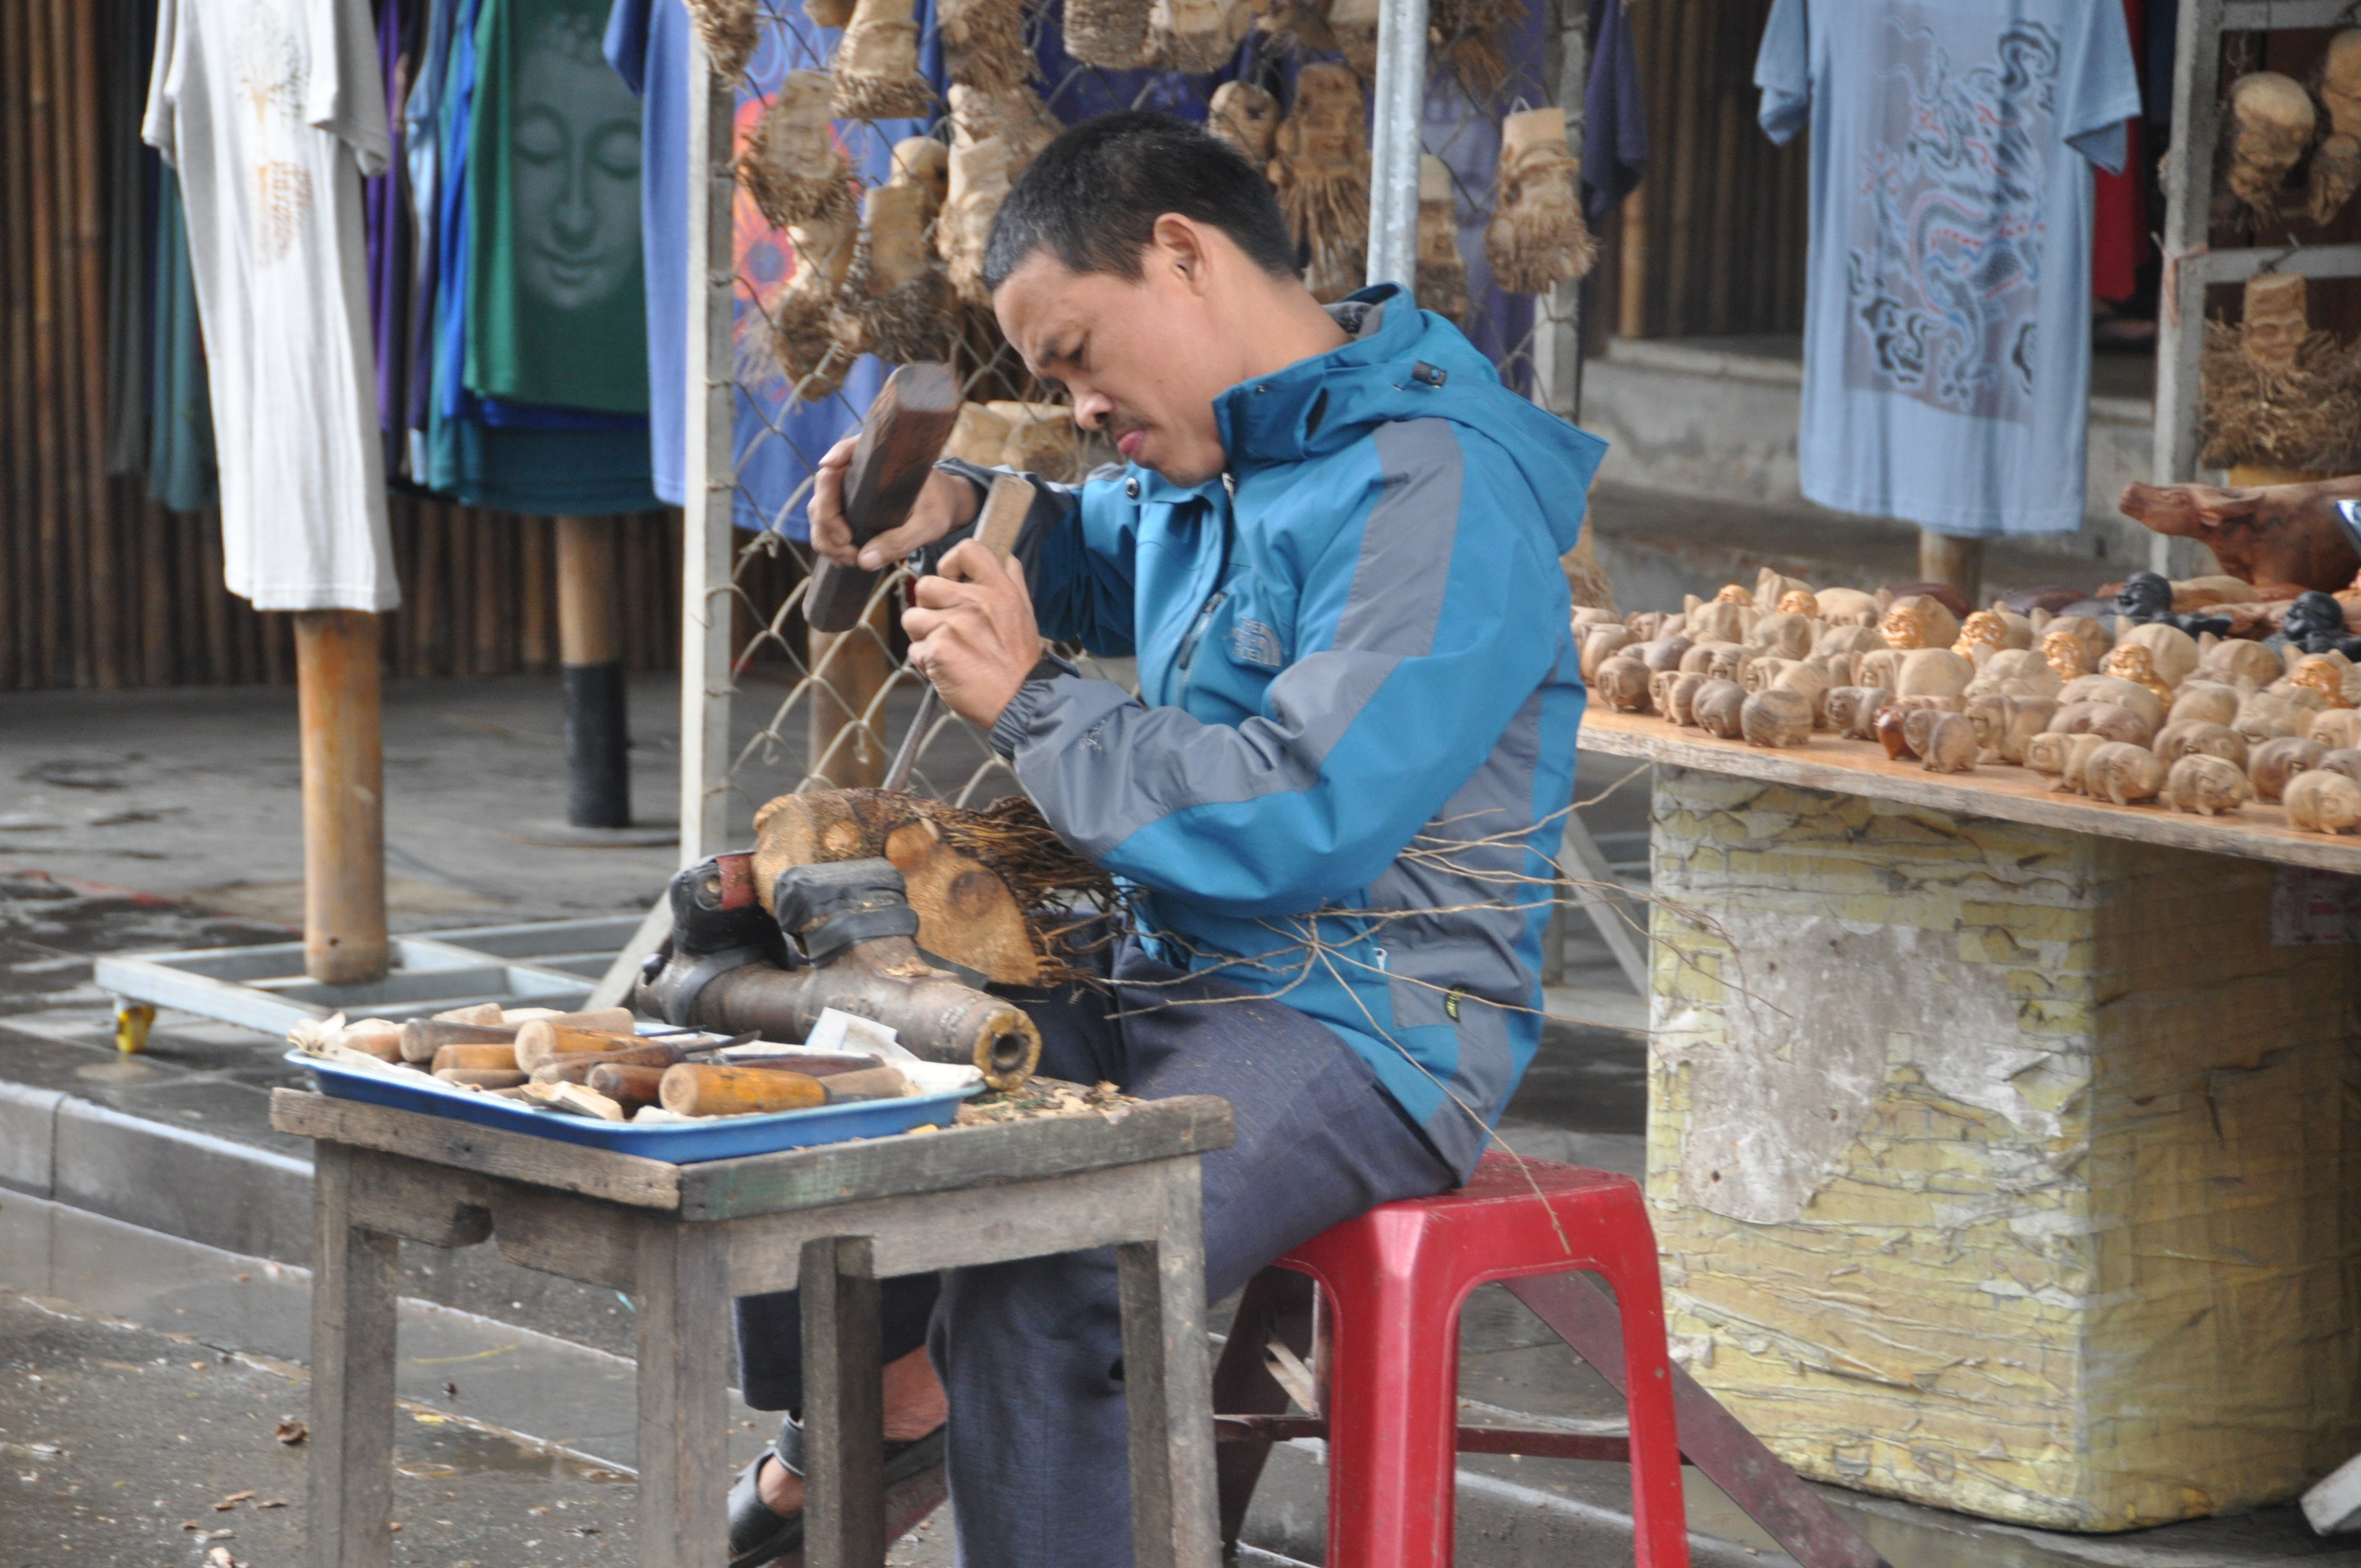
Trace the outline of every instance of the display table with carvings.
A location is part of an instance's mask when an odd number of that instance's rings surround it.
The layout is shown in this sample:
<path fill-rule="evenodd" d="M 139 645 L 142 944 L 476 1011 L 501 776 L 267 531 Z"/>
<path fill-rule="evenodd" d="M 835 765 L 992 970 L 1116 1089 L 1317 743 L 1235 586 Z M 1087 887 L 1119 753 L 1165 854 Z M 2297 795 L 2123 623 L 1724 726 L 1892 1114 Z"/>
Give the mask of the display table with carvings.
<path fill-rule="evenodd" d="M 2285 1500 L 2361 1443 L 2361 839 L 2300 833 L 2273 807 L 2213 819 L 2061 795 L 2017 767 L 1937 776 L 1861 741 L 1766 751 L 1593 706 L 1582 748 L 1653 762 L 1649 1190 L 1663 1248 L 1675 1354 L 1779 1454 L 1808 1475 L 2031 1525 L 2103 1531 Z"/>

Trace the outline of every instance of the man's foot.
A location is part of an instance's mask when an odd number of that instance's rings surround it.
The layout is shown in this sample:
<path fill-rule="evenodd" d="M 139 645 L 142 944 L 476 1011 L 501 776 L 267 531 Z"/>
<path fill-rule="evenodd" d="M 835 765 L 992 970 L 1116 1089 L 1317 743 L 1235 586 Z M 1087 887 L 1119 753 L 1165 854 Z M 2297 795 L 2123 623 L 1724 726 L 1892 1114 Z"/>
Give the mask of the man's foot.
<path fill-rule="evenodd" d="M 785 1422 L 773 1453 L 763 1455 L 741 1472 L 730 1492 L 728 1510 L 730 1568 L 756 1568 L 800 1548 L 804 1533 L 801 1428 L 791 1420 Z M 884 1485 L 888 1488 L 945 1463 L 947 1426 L 911 1441 L 888 1441 L 884 1446 Z"/>
<path fill-rule="evenodd" d="M 730 1568 L 756 1568 L 799 1548 L 803 1538 L 803 1433 L 799 1424 L 788 1417 L 772 1450 L 743 1469 L 731 1487 L 728 1507 Z M 923 1347 L 896 1359 L 884 1369 L 885 1486 L 889 1487 L 945 1462 L 947 1400 Z"/>

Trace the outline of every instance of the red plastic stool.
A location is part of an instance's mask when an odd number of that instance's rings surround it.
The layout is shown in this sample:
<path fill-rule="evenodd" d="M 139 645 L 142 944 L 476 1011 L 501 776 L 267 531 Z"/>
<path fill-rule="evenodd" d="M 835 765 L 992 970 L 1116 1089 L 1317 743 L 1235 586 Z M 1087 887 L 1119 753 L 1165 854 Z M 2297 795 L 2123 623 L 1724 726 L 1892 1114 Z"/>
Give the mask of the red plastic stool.
<path fill-rule="evenodd" d="M 1328 1367 L 1329 1528 L 1326 1560 L 1331 1568 L 1445 1568 L 1453 1562 L 1460 1309 L 1478 1284 L 1583 1269 L 1605 1276 L 1620 1308 L 1628 1400 L 1637 1568 L 1686 1568 L 1689 1564 L 1674 1397 L 1654 1239 L 1638 1184 L 1624 1175 L 1488 1154 L 1466 1187 L 1433 1198 L 1388 1203 L 1321 1234 L 1278 1260 L 1278 1266 L 1313 1277 L 1332 1323 Z"/>

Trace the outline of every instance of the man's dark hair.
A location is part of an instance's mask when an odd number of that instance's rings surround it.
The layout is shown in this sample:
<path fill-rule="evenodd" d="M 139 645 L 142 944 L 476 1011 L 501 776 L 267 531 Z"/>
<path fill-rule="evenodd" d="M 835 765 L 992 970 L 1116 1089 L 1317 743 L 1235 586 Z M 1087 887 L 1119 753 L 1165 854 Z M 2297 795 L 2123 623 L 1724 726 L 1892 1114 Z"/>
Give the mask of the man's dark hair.
<path fill-rule="evenodd" d="M 983 267 L 984 283 L 994 291 L 1036 251 L 1045 247 L 1073 272 L 1113 274 L 1135 281 L 1143 275 L 1143 257 L 1159 216 L 1173 213 L 1222 230 L 1255 264 L 1275 276 L 1299 276 L 1295 246 L 1269 183 L 1238 150 L 1196 126 L 1150 111 L 1124 111 L 1087 120 L 1062 132 L 1026 170 L 1002 204 L 987 245 Z"/>

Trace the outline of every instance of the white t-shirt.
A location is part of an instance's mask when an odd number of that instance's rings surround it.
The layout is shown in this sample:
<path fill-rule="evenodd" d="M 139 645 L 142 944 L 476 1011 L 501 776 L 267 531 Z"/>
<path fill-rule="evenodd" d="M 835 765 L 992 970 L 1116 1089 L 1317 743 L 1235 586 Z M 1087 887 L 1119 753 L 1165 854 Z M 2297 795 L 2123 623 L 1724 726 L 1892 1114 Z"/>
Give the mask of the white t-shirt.
<path fill-rule="evenodd" d="M 2074 532 L 2084 510 L 2093 165 L 2117 170 L 2125 156 L 2124 121 L 2141 111 L 2121 0 L 1776 0 L 1757 59 L 1761 124 L 1781 143 L 1809 123 L 1810 211 L 1799 487 L 1807 499 L 1839 510 L 1906 520 L 1961 536 Z"/>
<path fill-rule="evenodd" d="M 360 178 L 386 169 L 390 145 L 368 0 L 163 0 L 143 137 L 180 171 L 215 426 L 227 587 L 263 610 L 392 609 L 400 599 L 388 532 L 370 339 Z"/>

